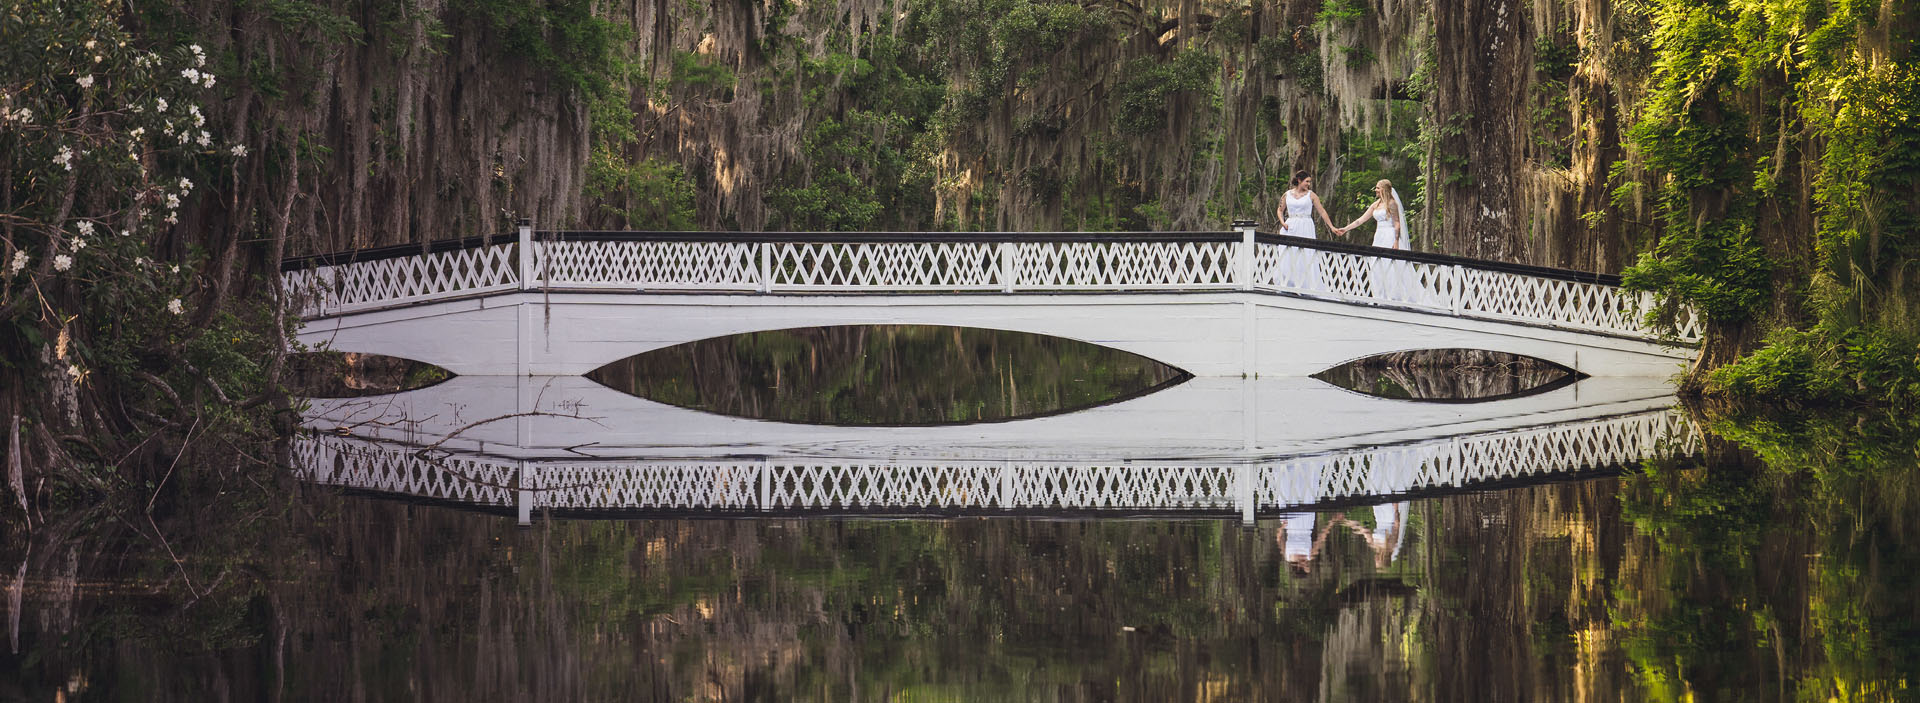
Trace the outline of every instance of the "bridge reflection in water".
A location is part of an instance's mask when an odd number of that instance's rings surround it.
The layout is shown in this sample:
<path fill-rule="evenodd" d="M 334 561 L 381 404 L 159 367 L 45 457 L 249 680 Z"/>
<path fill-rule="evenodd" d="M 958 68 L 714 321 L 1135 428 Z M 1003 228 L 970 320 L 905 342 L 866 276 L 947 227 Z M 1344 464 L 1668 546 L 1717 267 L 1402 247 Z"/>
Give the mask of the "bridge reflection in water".
<path fill-rule="evenodd" d="M 813 427 L 721 417 L 624 396 L 580 379 L 492 379 L 454 381 L 378 400 L 316 401 L 306 424 L 315 431 L 295 440 L 296 469 L 305 480 L 371 493 L 515 515 L 525 525 L 538 513 L 559 517 L 752 516 L 819 514 L 906 516 L 968 515 L 1238 517 L 1244 521 L 1336 507 L 1385 503 L 1441 492 L 1617 471 L 1662 453 L 1693 453 L 1695 433 L 1660 387 L 1590 379 L 1542 395 L 1476 404 L 1438 406 L 1362 396 L 1307 379 L 1275 381 L 1208 379 L 1128 402 L 1061 416 L 983 425 L 898 428 Z M 1380 510 L 1383 522 L 1404 509 Z M 504 407 L 482 402 L 504 396 Z"/>

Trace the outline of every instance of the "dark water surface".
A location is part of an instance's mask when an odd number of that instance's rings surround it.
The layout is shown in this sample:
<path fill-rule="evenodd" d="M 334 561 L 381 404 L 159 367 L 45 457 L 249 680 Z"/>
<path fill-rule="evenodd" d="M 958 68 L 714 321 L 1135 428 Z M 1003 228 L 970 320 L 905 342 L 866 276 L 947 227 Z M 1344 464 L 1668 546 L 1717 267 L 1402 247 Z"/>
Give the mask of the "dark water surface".
<path fill-rule="evenodd" d="M 0 649 L 0 700 L 579 701 L 1411 701 L 1912 700 L 1920 677 L 1920 482 L 1913 478 L 1920 426 L 1896 417 L 1853 416 L 1813 419 L 1748 418 L 1717 423 L 1703 457 L 1651 459 L 1623 475 L 1572 480 L 1546 474 L 1503 489 L 1388 498 L 1258 520 L 1064 519 L 1042 515 L 909 519 L 813 518 L 535 520 L 529 528 L 500 513 L 339 492 L 272 473 L 221 480 L 182 468 L 180 489 L 157 500 L 149 523 L 141 505 L 97 508 L 36 525 L 0 546 L 5 643 Z M 903 387 L 998 387 L 947 380 Z"/>

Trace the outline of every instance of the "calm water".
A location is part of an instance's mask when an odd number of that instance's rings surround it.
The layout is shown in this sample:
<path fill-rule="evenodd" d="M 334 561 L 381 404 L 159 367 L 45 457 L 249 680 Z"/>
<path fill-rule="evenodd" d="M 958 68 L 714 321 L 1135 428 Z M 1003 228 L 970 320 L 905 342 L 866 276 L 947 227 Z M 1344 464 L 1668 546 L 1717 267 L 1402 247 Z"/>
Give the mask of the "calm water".
<path fill-rule="evenodd" d="M 915 518 L 768 516 L 732 509 L 666 513 L 537 511 L 523 528 L 511 504 L 485 501 L 484 456 L 542 455 L 539 442 L 443 455 L 435 466 L 471 479 L 455 498 L 301 484 L 184 478 L 184 493 L 157 502 L 153 524 L 132 511 L 77 514 L 0 548 L 8 641 L 0 700 L 476 700 L 1435 701 L 1911 699 L 1920 662 L 1919 484 L 1912 472 L 1920 427 L 1898 417 L 1807 419 L 1746 418 L 1713 426 L 1728 437 L 1624 466 L 1600 462 L 1455 488 L 1263 508 L 1245 525 L 1230 504 L 1209 514 L 1120 519 L 1095 511 L 1010 510 Z M 1109 444 L 1140 453 L 1175 445 L 1139 418 L 1238 391 L 1250 418 L 1338 416 L 1321 428 L 1235 427 L 1220 442 L 1255 433 L 1247 464 L 1293 470 L 1288 447 L 1313 447 L 1319 456 L 1363 457 L 1360 476 L 1379 476 L 1397 460 L 1432 469 L 1443 445 L 1493 446 L 1527 434 L 1489 404 L 1420 404 L 1296 386 L 1211 384 L 1198 381 L 1090 411 L 984 426 L 847 429 L 814 452 L 883 448 L 956 454 L 1009 451 L 998 438 L 1090 456 L 1097 450 L 1033 440 L 1022 427 L 1126 432 Z M 1505 402 L 1553 428 L 1613 427 L 1605 410 L 1637 395 L 1588 381 Z M 779 448 L 817 435 L 780 434 L 781 425 L 681 411 Z M 1399 450 L 1340 434 L 1355 417 L 1374 417 Z M 612 437 L 622 409 L 591 395 Z M 614 489 L 582 478 L 568 489 L 589 499 Z M 1209 416 L 1166 425 L 1187 434 L 1220 422 Z M 701 436 L 666 425 L 681 454 Z M 1277 396 L 1317 398 L 1294 415 Z M 733 459 L 718 452 L 691 462 L 711 469 Z M 622 445 L 619 457 L 649 455 L 657 450 Z M 470 392 L 449 381 L 440 399 Z"/>

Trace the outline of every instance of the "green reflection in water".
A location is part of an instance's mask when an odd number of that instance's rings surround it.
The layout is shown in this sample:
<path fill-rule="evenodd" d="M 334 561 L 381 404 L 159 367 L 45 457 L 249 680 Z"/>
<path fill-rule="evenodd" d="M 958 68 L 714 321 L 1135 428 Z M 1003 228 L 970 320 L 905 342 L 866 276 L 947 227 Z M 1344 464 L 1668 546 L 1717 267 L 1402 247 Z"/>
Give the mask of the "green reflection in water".
<path fill-rule="evenodd" d="M 1314 515 L 1308 556 L 1289 547 L 1291 522 L 1018 520 L 683 520 L 542 522 L 529 531 L 493 515 L 324 494 L 289 506 L 206 482 L 157 506 L 155 528 L 103 512 L 0 536 L 0 574 L 21 626 L 20 653 L 0 653 L 0 698 L 46 699 L 73 685 L 79 699 L 373 700 L 1067 700 L 1908 700 L 1920 658 L 1920 530 L 1915 472 L 1920 426 L 1896 417 L 1809 418 L 1736 418 L 1713 426 L 1741 444 L 1718 443 L 1706 461 L 1659 461 L 1630 476 L 1437 497 L 1406 505 L 1401 551 L 1384 548 L 1378 513 L 1364 506 Z"/>
<path fill-rule="evenodd" d="M 902 325 L 872 325 L 790 329 L 734 335 L 670 347 L 615 362 L 588 374 L 589 378 L 615 389 L 672 405 L 737 416 L 801 423 L 848 425 L 909 425 L 995 421 L 1070 411 L 1138 395 L 1187 378 L 1182 371 L 1141 356 L 1075 340 L 988 329 Z"/>

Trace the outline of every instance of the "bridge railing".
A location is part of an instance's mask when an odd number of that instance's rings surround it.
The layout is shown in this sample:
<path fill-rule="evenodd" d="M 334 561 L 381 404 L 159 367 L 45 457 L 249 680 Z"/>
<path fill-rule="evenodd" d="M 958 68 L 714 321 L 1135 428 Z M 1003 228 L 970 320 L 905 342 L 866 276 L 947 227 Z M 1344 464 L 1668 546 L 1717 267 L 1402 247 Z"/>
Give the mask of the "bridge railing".
<path fill-rule="evenodd" d="M 753 457 L 714 459 L 516 459 L 464 453 L 423 452 L 409 446 L 334 435 L 301 435 L 294 444 L 296 472 L 307 481 L 487 508 L 518 508 L 524 520 L 531 510 L 736 513 L 829 511 L 921 512 L 1238 513 L 1245 517 L 1336 504 L 1626 466 L 1660 455 L 1696 453 L 1693 426 L 1678 412 L 1662 410 L 1570 423 L 1278 459 L 1103 462 L 1038 459 L 838 459 L 818 457 Z"/>
<path fill-rule="evenodd" d="M 1254 233 L 1250 227 L 1236 231 L 1191 233 L 791 233 L 537 232 L 525 227 L 514 237 L 483 238 L 293 259 L 283 265 L 283 281 L 303 317 L 319 317 L 512 290 L 728 291 L 770 293 L 829 292 L 1043 292 L 1256 290 L 1646 338 L 1656 336 L 1641 320 L 1650 298 L 1621 289 L 1617 277 Z M 1699 341 L 1700 320 L 1690 316 L 1678 322 L 1678 342 Z"/>

